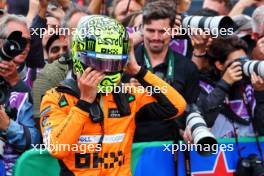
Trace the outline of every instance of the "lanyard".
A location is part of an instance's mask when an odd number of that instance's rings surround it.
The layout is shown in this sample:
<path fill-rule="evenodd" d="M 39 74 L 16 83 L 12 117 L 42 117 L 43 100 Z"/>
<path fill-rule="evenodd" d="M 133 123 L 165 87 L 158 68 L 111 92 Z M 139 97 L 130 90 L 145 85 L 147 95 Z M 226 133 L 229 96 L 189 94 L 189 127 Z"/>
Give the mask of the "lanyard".
<path fill-rule="evenodd" d="M 246 87 L 242 86 L 240 88 L 240 94 L 242 97 L 243 102 L 245 106 L 249 117 L 250 117 L 249 119 L 252 123 L 252 118 L 253 120 L 252 115 L 253 115 L 252 110 L 249 103 L 248 99 L 245 92 L 245 88 Z M 230 103 L 229 96 L 226 96 L 225 101 L 226 99 L 226 104 L 232 109 L 230 105 Z"/>
<path fill-rule="evenodd" d="M 255 134 L 256 139 L 257 147 L 259 151 L 260 156 L 262 161 L 264 161 L 263 155 L 263 151 L 262 151 L 259 139 L 259 135 L 255 127 L 255 123 L 256 123 L 253 118 L 252 109 L 248 106 L 250 106 L 247 98 L 245 92 L 245 88 L 243 85 L 240 89 L 240 93 L 241 91 L 243 101 L 247 109 L 248 114 L 250 118 L 250 120 L 252 123 L 253 130 Z M 241 147 L 240 149 L 238 138 L 239 138 L 236 127 L 235 126 L 234 121 L 231 121 L 232 123 L 233 128 L 235 136 L 235 141 L 238 148 L 238 154 L 240 159 L 242 159 L 241 151 Z M 229 105 L 229 100 L 228 103 Z"/>
<path fill-rule="evenodd" d="M 172 81 L 174 80 L 174 64 L 175 66 L 174 58 L 175 60 L 174 54 L 169 47 L 168 52 L 168 58 L 167 63 L 168 61 L 168 66 L 166 76 L 166 80 L 169 81 L 169 80 Z M 153 69 L 151 65 L 149 57 L 145 48 L 144 46 L 144 59 L 147 69 L 151 71 L 153 73 L 154 73 Z"/>

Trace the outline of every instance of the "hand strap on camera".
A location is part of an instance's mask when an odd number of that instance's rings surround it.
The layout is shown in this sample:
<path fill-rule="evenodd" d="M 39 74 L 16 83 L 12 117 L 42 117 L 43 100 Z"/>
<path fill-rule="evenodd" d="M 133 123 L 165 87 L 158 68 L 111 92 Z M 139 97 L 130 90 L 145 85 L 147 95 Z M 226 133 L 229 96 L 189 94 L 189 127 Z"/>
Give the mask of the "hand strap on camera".
<path fill-rule="evenodd" d="M 240 161 L 242 158 L 239 144 L 237 131 L 235 125 L 234 126 L 234 122 L 232 119 L 232 124 L 234 132 L 235 140 L 236 144 L 238 148 L 238 154 Z"/>
<path fill-rule="evenodd" d="M 234 126 L 234 121 L 232 121 L 232 125 L 234 130 L 235 140 L 236 144 L 238 148 L 238 153 L 239 159 L 243 159 L 242 158 L 241 152 L 239 144 L 237 131 L 235 125 Z M 256 139 L 257 147 L 258 148 L 261 160 L 264 161 L 263 154 L 259 140 L 259 136 L 257 132 L 255 130 L 254 125 L 253 123 L 253 128 L 255 135 Z"/>

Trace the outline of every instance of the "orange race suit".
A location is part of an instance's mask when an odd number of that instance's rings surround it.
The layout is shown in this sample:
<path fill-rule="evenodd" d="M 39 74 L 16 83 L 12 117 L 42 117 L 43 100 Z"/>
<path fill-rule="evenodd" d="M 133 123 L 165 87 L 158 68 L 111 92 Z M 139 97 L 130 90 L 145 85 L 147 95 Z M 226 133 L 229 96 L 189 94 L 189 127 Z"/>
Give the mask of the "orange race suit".
<path fill-rule="evenodd" d="M 135 125 L 135 117 L 138 118 L 152 117 L 147 114 L 151 114 L 153 118 L 165 119 L 177 117 L 182 114 L 186 107 L 186 103 L 184 99 L 177 91 L 164 81 L 142 67 L 139 72 L 135 77 L 144 87 L 155 87 L 160 89 L 166 87 L 166 91 L 159 91 L 162 93 L 155 93 L 151 96 L 145 92 L 144 93 L 135 91 L 129 94 L 121 93 L 127 98 L 116 98 L 113 93 L 104 96 L 102 95 L 100 101 L 101 108 L 104 115 L 102 123 L 96 123 L 91 120 L 89 113 L 89 107 L 91 104 L 78 98 L 79 94 L 67 85 L 57 87 L 48 91 L 42 100 L 41 107 L 41 119 L 40 123 L 44 142 L 49 148 L 51 155 L 57 158 L 61 167 L 61 176 L 131 176 L 130 162 L 131 158 L 131 150 Z M 122 114 L 117 105 L 123 109 L 126 103 L 130 109 L 129 114 Z M 58 146 L 60 144 L 67 144 L 72 146 L 71 150 Z M 85 148 L 85 152 L 80 150 Z M 78 150 L 76 148 L 77 144 Z"/>

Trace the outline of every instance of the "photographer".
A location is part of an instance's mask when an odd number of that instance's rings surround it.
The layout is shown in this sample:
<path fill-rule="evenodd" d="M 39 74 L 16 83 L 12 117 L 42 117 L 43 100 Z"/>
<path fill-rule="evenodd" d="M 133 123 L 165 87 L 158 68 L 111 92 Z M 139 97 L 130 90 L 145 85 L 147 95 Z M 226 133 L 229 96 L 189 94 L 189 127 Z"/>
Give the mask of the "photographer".
<path fill-rule="evenodd" d="M 0 24 L 0 33 L 1 45 L 2 45 L 4 40 L 1 40 L 7 38 L 11 33 L 18 30 L 23 33 L 22 34 L 22 38 L 23 36 L 27 41 L 27 43 L 22 53 L 14 58 L 11 62 L 6 61 L 2 61 L 0 64 L 0 76 L 4 78 L 7 83 L 11 86 L 12 91 L 28 92 L 32 91 L 30 89 L 32 84 L 31 73 L 30 69 L 28 69 L 25 65 L 25 61 L 28 55 L 28 54 L 30 47 L 30 35 L 28 30 L 27 27 L 26 21 L 24 17 L 15 15 L 6 15 L 1 19 Z"/>
<path fill-rule="evenodd" d="M 48 34 L 51 29 L 55 30 L 56 29 L 52 27 L 48 27 L 51 20 L 51 18 L 47 17 L 48 12 L 52 17 L 54 17 L 59 23 L 61 17 L 65 16 L 64 11 L 63 13 L 62 9 L 66 12 L 69 8 L 75 6 L 68 0 L 60 0 L 54 1 L 61 5 L 61 8 L 54 8 L 57 9 L 57 10 L 62 13 L 54 13 L 57 11 L 48 7 L 53 7 L 51 1 L 52 0 L 39 0 L 41 1 L 37 2 L 38 7 L 30 7 L 28 18 L 31 19 L 32 17 L 32 23 L 30 28 L 31 38 L 32 36 L 31 45 L 31 49 L 29 52 L 28 57 L 26 61 L 27 66 L 31 68 L 42 68 L 45 66 L 44 57 L 45 56 L 43 48 L 46 43 L 46 42 L 50 36 Z M 47 35 L 46 33 L 43 37 L 43 33 L 40 31 L 44 29 L 48 30 L 47 31 Z M 51 22 L 52 25 L 54 25 L 54 22 Z M 43 39 L 43 43 L 42 45 L 42 41 Z"/>
<path fill-rule="evenodd" d="M 209 48 L 208 53 L 210 57 L 210 65 L 215 68 L 215 74 L 205 77 L 201 77 L 200 83 L 201 91 L 198 101 L 198 104 L 207 123 L 213 134 L 217 137 L 233 137 L 237 134 L 239 136 L 256 136 L 251 124 L 255 124 L 255 129 L 260 135 L 264 135 L 263 126 L 263 113 L 261 113 L 264 107 L 263 102 L 264 92 L 262 91 L 264 87 L 264 83 L 262 78 L 253 73 L 250 78 L 245 76 L 242 71 L 242 62 L 239 61 L 243 58 L 247 57 L 247 46 L 244 41 L 235 36 L 227 38 L 220 38 L 213 40 Z"/>
<path fill-rule="evenodd" d="M 264 27 L 264 21 L 263 17 L 264 13 L 264 4 L 256 9 L 255 10 L 252 15 L 252 28 L 253 30 L 252 35 L 252 39 L 256 41 L 256 45 L 252 52 L 252 58 L 255 60 L 263 60 L 264 58 L 264 30 L 263 25 Z"/>
<path fill-rule="evenodd" d="M 24 65 L 30 46 L 29 42 L 30 36 L 25 18 L 20 16 L 12 15 L 7 15 L 1 19 L 0 26 L 0 35 L 2 39 L 7 37 L 15 31 L 19 29 L 21 33 L 23 38 L 16 40 L 23 40 L 27 41 L 26 46 L 20 46 L 25 49 L 23 49 L 22 53 L 13 58 L 12 61 L 7 61 L 3 58 L 1 58 L 0 67 L 0 77 L 4 80 L 4 84 L 0 86 L 2 92 L 3 87 L 7 87 L 8 94 L 5 101 L 1 103 L 0 116 L 0 134 L 2 139 L 1 144 L 2 155 L 5 165 L 6 171 L 6 175 L 12 175 L 12 170 L 16 160 L 23 151 L 30 148 L 32 144 L 39 142 L 39 132 L 34 128 L 35 124 L 33 118 L 33 111 L 32 98 L 30 94 L 30 88 L 31 84 L 29 75 L 30 71 Z M 2 46 L 5 41 L 1 40 L 1 49 L 2 51 Z M 10 55 L 13 53 L 6 53 Z"/>
<path fill-rule="evenodd" d="M 89 15 L 81 19 L 74 35 L 72 49 L 73 71 L 72 78 L 64 80 L 57 88 L 47 91 L 41 102 L 41 119 L 43 139 L 46 145 L 52 146 L 56 145 L 67 144 L 71 146 L 78 143 L 77 151 L 70 147 L 66 150 L 62 150 L 57 147 L 49 151 L 51 155 L 61 160 L 61 175 L 74 175 L 78 176 L 83 175 L 95 176 L 100 175 L 114 176 L 118 175 L 127 176 L 132 176 L 130 165 L 132 144 L 135 127 L 135 118 L 146 118 L 152 113 L 157 113 L 157 118 L 164 119 L 168 119 L 171 117 L 178 116 L 184 111 L 186 104 L 182 96 L 172 87 L 146 69 L 137 64 L 133 47 L 133 43 L 129 44 L 130 40 L 124 27 L 115 20 L 104 16 L 95 16 Z M 141 94 L 137 89 L 129 95 L 125 92 L 115 90 L 121 83 L 121 78 L 124 70 L 129 74 L 136 78 L 145 87 L 156 87 L 160 90 L 164 85 L 168 90 L 164 93 L 153 93 L 153 96 L 148 96 L 144 90 Z M 114 45 L 97 44 L 95 48 L 83 48 L 82 53 L 76 49 L 81 47 L 82 44 L 95 39 L 95 43 L 106 39 L 111 32 L 113 40 L 119 40 L 124 44 L 120 46 Z M 110 49 L 114 48 L 118 49 L 116 54 L 106 52 L 104 60 L 100 56 L 100 48 Z M 93 28 L 96 30 L 79 38 L 82 30 L 87 30 Z M 86 151 L 80 153 L 80 146 L 86 146 Z M 96 53 L 95 57 L 87 57 L 90 52 Z M 97 149 L 88 147 L 89 144 L 100 147 Z M 147 108 L 152 106 L 152 112 L 147 113 Z M 96 35 L 99 29 L 103 35 Z M 105 28 L 105 24 L 111 24 L 109 28 Z M 120 55 L 125 56 L 121 59 L 117 58 Z M 89 162 L 93 159 L 93 163 Z M 86 140 L 81 142 L 82 139 Z"/>
<path fill-rule="evenodd" d="M 135 50 L 136 58 L 139 64 L 149 70 L 150 70 L 168 83 L 181 93 L 187 103 L 195 103 L 196 100 L 199 94 L 199 73 L 194 63 L 185 57 L 173 51 L 169 46 L 171 40 L 171 36 L 167 34 L 164 30 L 172 27 L 175 20 L 175 12 L 172 7 L 165 2 L 150 2 L 143 8 L 143 43 L 138 46 Z M 173 119 L 167 120 L 159 119 L 159 117 L 153 110 L 153 106 L 148 106 L 144 112 L 140 112 L 149 118 L 136 120 L 136 129 L 134 137 L 134 142 L 141 142 L 164 141 L 173 140 L 177 141 L 180 137 L 179 130 L 184 128 L 184 118 L 178 120 L 181 122 L 176 123 Z M 124 82 L 130 82 L 133 86 L 134 82 L 137 86 L 136 80 L 126 75 L 123 78 Z M 151 114 L 148 116 L 145 114 Z"/>
<path fill-rule="evenodd" d="M 45 66 L 38 74 L 33 86 L 32 92 L 34 96 L 33 98 L 34 102 L 34 114 L 35 120 L 39 126 L 40 110 L 40 104 L 42 96 L 44 95 L 46 91 L 52 88 L 58 86 L 59 82 L 65 79 L 69 70 L 71 70 L 71 63 L 62 63 L 66 61 L 61 62 L 62 57 L 63 58 L 67 59 L 63 56 L 59 55 L 57 56 L 61 58 L 55 58 L 59 60 L 57 60 L 50 64 L 46 64 Z M 62 25 L 60 25 L 64 28 L 75 29 L 81 17 L 88 15 L 88 14 L 85 9 L 77 7 L 71 7 L 67 12 L 65 16 L 62 21 Z M 65 44 L 66 42 L 67 46 L 71 46 L 71 36 L 66 35 L 66 39 Z M 47 57 L 51 57 L 50 53 Z M 49 47 L 52 48 L 52 46 Z"/>

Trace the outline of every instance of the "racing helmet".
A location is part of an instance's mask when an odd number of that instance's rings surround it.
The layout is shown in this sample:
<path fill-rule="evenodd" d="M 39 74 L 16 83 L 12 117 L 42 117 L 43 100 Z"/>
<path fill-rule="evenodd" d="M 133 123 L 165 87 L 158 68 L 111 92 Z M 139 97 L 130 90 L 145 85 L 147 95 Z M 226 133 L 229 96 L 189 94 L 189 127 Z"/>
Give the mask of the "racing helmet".
<path fill-rule="evenodd" d="M 124 26 L 117 21 L 109 17 L 100 15 L 91 15 L 81 18 L 81 19 L 73 36 L 72 43 L 73 74 L 79 73 L 82 74 L 87 67 L 91 67 L 96 70 L 104 72 L 106 76 L 104 78 L 98 85 L 98 89 L 106 93 L 112 91 L 113 86 L 117 85 L 121 79 L 121 74 L 128 62 L 129 56 L 129 36 Z"/>

